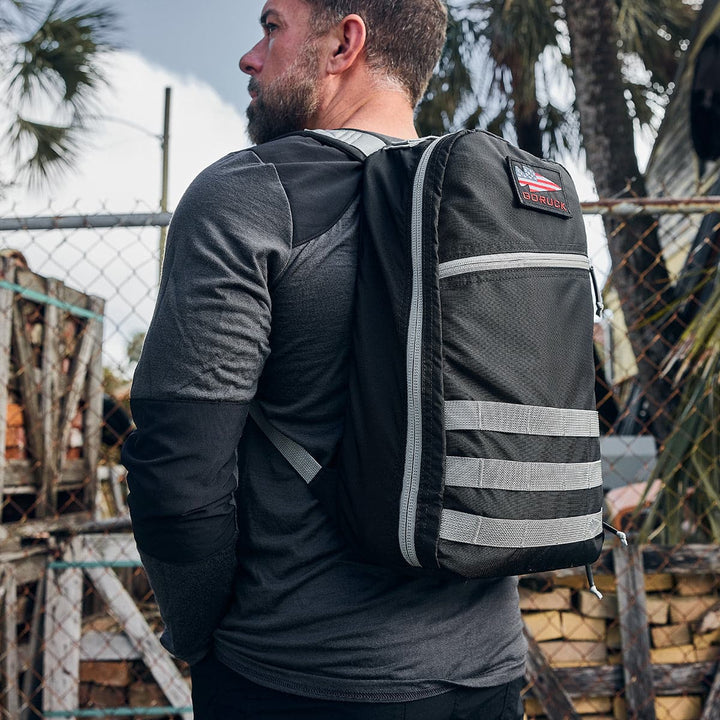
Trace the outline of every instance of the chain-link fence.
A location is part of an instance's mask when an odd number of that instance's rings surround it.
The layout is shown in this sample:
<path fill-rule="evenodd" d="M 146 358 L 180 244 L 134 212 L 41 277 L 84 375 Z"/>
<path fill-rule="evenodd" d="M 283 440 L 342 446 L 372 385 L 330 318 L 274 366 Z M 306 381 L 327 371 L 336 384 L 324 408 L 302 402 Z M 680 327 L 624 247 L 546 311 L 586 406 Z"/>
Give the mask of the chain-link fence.
<path fill-rule="evenodd" d="M 187 668 L 169 659 L 159 644 L 160 619 L 130 535 L 118 448 L 131 425 L 128 402 L 130 378 L 154 304 L 159 270 L 160 229 L 170 221 L 165 214 L 137 213 L 0 219 L 0 412 L 0 442 L 5 441 L 5 454 L 0 453 L 0 628 L 0 718 L 191 717 Z M 594 574 L 602 599 L 590 592 L 584 571 L 569 570 L 520 578 L 520 599 L 530 646 L 525 701 L 527 718 L 663 718 L 687 720 L 720 718 L 720 582 L 720 461 L 718 367 L 720 348 L 720 299 L 716 277 L 720 232 L 720 201 L 601 202 L 585 206 L 585 212 L 603 217 L 613 266 L 605 288 L 606 314 L 596 326 L 597 398 L 603 426 L 602 447 L 608 519 L 631 536 L 628 550 L 610 536 Z M 604 242 L 593 227 L 590 238 L 598 266 L 608 265 Z M 664 248 L 665 263 L 658 263 L 652 252 L 656 244 Z"/>

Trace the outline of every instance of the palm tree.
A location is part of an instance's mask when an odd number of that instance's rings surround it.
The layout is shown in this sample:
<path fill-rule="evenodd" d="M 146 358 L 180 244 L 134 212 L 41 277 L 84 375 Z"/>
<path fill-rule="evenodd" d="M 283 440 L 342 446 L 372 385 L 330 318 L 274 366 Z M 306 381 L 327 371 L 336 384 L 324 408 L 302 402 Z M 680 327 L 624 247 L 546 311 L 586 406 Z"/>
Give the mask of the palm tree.
<path fill-rule="evenodd" d="M 572 100 L 574 93 L 568 73 L 573 66 L 563 0 L 458 0 L 449 4 L 448 38 L 437 72 L 419 109 L 418 124 L 423 133 L 431 134 L 464 127 L 481 127 L 512 138 L 521 147 L 537 155 L 557 155 L 568 150 L 578 152 L 580 148 L 577 108 Z M 616 9 L 614 34 L 618 43 L 623 84 L 629 95 L 628 111 L 639 124 L 653 127 L 673 79 L 695 14 L 693 8 L 680 0 L 609 0 Z"/>
<path fill-rule="evenodd" d="M 563 0 L 572 51 L 574 85 L 588 167 L 592 171 L 599 197 L 646 196 L 646 191 L 634 148 L 634 123 L 642 113 L 638 109 L 658 100 L 677 63 L 676 52 L 681 46 L 676 36 L 665 40 L 667 46 L 664 54 L 645 52 L 659 64 L 647 81 L 645 91 L 628 92 L 627 69 L 622 66 L 626 58 L 617 50 L 628 46 L 637 51 L 644 47 L 641 32 L 633 45 L 621 36 L 621 30 L 643 27 L 644 20 L 657 29 L 658 18 L 644 0 L 635 0 L 632 21 L 623 10 L 629 5 L 615 0 Z M 666 358 L 678 337 L 679 329 L 674 310 L 674 291 L 663 259 L 655 220 L 646 218 L 626 220 L 605 216 L 604 223 L 612 264 L 612 282 L 618 294 L 638 367 L 638 379 L 649 405 L 650 429 L 658 440 L 663 441 L 670 431 L 672 409 L 676 400 L 670 380 L 661 372 Z M 681 7 L 680 0 L 669 5 L 668 14 L 673 6 Z"/>
<path fill-rule="evenodd" d="M 4 141 L 6 155 L 12 156 L 18 179 L 33 184 L 47 182 L 71 166 L 78 156 L 93 108 L 95 94 L 104 81 L 101 57 L 112 48 L 111 37 L 116 29 L 116 14 L 110 7 L 83 0 L 54 0 L 50 4 L 21 0 L 0 0 L 0 72 L 4 80 L 0 83 L 2 103 L 9 118 L 9 125 Z"/>
<path fill-rule="evenodd" d="M 549 92 L 550 87 L 564 81 L 556 63 L 539 61 L 549 48 L 562 66 L 562 59 L 558 46 L 558 9 L 554 0 L 472 0 L 460 5 L 448 5 L 448 39 L 436 74 L 418 111 L 417 124 L 425 135 L 463 127 L 470 128 L 480 127 L 513 138 L 519 146 L 537 155 L 556 153 L 577 143 L 577 122 L 571 104 L 560 102 Z"/>

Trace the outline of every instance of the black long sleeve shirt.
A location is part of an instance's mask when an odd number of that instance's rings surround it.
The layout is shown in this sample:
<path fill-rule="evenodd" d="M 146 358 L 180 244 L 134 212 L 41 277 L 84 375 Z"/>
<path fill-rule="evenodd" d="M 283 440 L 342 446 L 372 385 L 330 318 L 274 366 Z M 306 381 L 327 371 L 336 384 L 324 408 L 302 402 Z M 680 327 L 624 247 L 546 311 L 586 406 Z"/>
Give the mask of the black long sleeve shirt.
<path fill-rule="evenodd" d="M 225 664 L 257 683 L 311 697 L 365 701 L 402 701 L 439 694 L 453 685 L 493 686 L 523 674 L 525 653 L 515 580 L 477 581 L 411 577 L 357 562 L 347 545 L 307 487 L 247 416 L 250 400 L 257 399 L 270 423 L 309 450 L 321 464 L 329 462 L 342 434 L 347 382 L 350 324 L 358 247 L 360 164 L 310 138 L 292 137 L 225 157 L 203 172 L 187 190 L 172 220 L 157 306 L 134 379 L 131 402 L 137 428 L 124 447 L 134 532 L 167 628 L 163 641 L 174 654 L 193 663 L 212 649 Z"/>

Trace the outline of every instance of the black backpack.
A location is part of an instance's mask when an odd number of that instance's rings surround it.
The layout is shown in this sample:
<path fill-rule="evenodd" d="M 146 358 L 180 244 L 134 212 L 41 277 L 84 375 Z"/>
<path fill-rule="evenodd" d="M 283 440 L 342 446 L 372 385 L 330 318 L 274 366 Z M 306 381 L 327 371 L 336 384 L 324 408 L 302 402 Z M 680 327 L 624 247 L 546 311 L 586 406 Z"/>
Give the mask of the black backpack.
<path fill-rule="evenodd" d="M 488 133 L 469 131 L 389 145 L 371 134 L 348 131 L 316 131 L 308 134 L 364 160 L 363 228 L 356 290 L 348 413 L 335 468 L 321 468 L 307 452 L 268 424 L 255 404 L 250 414 L 330 510 L 366 561 L 395 567 L 450 571 L 468 577 L 504 576 L 584 565 L 596 561 L 603 544 L 603 496 L 593 354 L 594 291 L 598 310 L 602 310 L 590 263 L 580 205 L 568 173 L 560 165 L 537 158 Z"/>

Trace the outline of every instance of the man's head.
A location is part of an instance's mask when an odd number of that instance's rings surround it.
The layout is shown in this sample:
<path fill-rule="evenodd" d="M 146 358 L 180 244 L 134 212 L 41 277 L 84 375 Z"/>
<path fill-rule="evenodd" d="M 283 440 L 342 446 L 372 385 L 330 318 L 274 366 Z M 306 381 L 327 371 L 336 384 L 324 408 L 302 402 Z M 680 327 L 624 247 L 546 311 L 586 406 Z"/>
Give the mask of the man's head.
<path fill-rule="evenodd" d="M 439 0 L 305 0 L 312 9 L 311 20 L 313 32 L 316 36 L 322 36 L 349 15 L 356 14 L 365 22 L 367 37 L 365 45 L 366 61 L 371 70 L 400 84 L 407 94 L 413 107 L 420 101 L 436 64 L 445 41 L 447 14 L 444 3 Z"/>
<path fill-rule="evenodd" d="M 260 21 L 266 36 L 240 60 L 240 68 L 251 76 L 249 87 L 252 100 L 248 110 L 249 134 L 256 143 L 264 142 L 285 133 L 312 126 L 315 119 L 319 122 L 329 94 L 336 99 L 339 82 L 357 79 L 359 69 L 371 78 L 373 86 L 393 89 L 402 93 L 411 109 L 421 98 L 444 43 L 446 23 L 446 10 L 441 0 L 267 0 Z M 363 86 L 344 83 L 358 95 Z M 350 98 L 350 105 L 364 98 Z M 336 83 L 331 87 L 328 81 L 335 79 Z"/>

